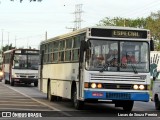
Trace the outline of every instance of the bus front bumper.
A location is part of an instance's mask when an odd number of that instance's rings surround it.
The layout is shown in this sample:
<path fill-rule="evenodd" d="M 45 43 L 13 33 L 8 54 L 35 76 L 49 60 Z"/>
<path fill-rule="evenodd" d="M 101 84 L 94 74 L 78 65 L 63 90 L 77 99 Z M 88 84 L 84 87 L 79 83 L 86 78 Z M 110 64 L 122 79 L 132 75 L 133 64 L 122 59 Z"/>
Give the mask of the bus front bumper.
<path fill-rule="evenodd" d="M 101 91 L 93 91 L 85 90 L 84 93 L 84 98 L 85 100 L 90 99 L 94 99 L 109 100 L 126 100 L 141 101 L 148 102 L 149 100 L 149 93 L 147 92 L 117 92 Z"/>
<path fill-rule="evenodd" d="M 19 83 L 33 83 L 38 82 L 38 78 L 12 78 L 13 81 Z"/>

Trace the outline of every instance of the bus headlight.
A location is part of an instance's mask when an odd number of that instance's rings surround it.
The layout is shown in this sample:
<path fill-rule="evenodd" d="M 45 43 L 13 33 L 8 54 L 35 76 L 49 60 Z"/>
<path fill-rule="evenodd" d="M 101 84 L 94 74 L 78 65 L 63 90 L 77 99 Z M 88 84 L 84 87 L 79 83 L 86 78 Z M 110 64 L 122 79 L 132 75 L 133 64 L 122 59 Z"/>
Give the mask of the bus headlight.
<path fill-rule="evenodd" d="M 100 82 L 97 86 L 97 88 L 102 88 L 102 84 Z"/>
<path fill-rule="evenodd" d="M 21 76 L 17 74 L 14 74 L 13 77 L 16 78 Z"/>
<path fill-rule="evenodd" d="M 3 76 L 3 72 L 1 70 L 0 73 L 0 77 Z"/>
<path fill-rule="evenodd" d="M 38 78 L 38 76 L 33 77 L 36 78 Z"/>
<path fill-rule="evenodd" d="M 145 86 L 144 88 L 144 85 L 140 85 L 139 88 L 140 90 L 144 90 Z"/>
<path fill-rule="evenodd" d="M 96 88 L 96 84 L 94 83 L 92 83 L 91 86 L 91 88 Z"/>
<path fill-rule="evenodd" d="M 139 88 L 138 85 L 134 85 L 133 88 L 136 90 Z"/>

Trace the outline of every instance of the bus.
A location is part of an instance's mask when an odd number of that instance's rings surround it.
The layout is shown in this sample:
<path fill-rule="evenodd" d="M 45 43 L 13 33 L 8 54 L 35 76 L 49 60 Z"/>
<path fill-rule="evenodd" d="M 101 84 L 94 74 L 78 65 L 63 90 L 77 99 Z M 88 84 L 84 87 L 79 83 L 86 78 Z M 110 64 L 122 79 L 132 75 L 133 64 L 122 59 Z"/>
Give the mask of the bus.
<path fill-rule="evenodd" d="M 113 103 L 117 107 L 122 107 L 126 111 L 131 111 L 133 107 L 135 101 L 139 101 L 148 102 L 150 97 L 149 96 L 150 74 L 150 49 L 153 49 L 153 40 L 150 39 L 150 31 L 146 29 L 135 28 L 127 27 L 102 26 L 96 27 L 89 27 L 77 30 L 67 34 L 62 35 L 42 41 L 40 44 L 40 55 L 39 78 L 39 87 L 40 91 L 46 93 L 49 101 L 55 101 L 60 100 L 63 98 L 72 99 L 73 105 L 76 109 L 83 109 L 84 103 L 87 102 L 101 102 L 108 101 Z M 134 56 L 136 62 L 132 63 L 128 61 L 124 57 L 122 64 L 122 56 L 126 57 L 130 52 Z M 111 57 L 110 53 L 112 53 L 112 59 Z"/>
<path fill-rule="evenodd" d="M 31 49 L 13 49 L 11 50 L 5 51 L 3 54 L 3 72 L 4 74 L 3 79 L 5 80 L 5 84 L 9 83 L 12 86 L 16 85 L 14 84 L 17 83 L 22 83 L 29 84 L 34 83 L 34 86 L 37 87 L 38 85 L 38 73 L 39 55 L 39 50 Z"/>

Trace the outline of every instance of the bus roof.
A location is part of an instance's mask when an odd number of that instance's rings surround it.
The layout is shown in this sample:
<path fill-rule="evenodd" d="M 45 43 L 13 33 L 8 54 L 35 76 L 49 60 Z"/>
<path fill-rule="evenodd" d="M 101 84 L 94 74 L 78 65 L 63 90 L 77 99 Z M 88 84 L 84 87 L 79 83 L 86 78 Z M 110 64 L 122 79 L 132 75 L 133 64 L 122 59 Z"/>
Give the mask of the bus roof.
<path fill-rule="evenodd" d="M 129 27 L 115 26 L 95 26 L 91 27 L 87 27 L 82 29 L 77 30 L 64 34 L 51 38 L 48 39 L 41 42 L 40 44 L 44 44 L 44 43 L 52 41 L 54 38 L 54 40 L 63 39 L 64 38 L 73 36 L 79 34 L 84 33 L 89 29 L 95 28 L 100 29 L 110 29 L 125 30 L 129 30 L 144 31 L 150 31 L 148 29 L 144 29 L 140 28 Z"/>
<path fill-rule="evenodd" d="M 18 50 L 29 50 L 36 51 L 40 51 L 37 49 L 27 49 L 21 48 L 23 49 L 14 49 L 8 50 L 3 52 L 3 54 L 12 52 Z"/>

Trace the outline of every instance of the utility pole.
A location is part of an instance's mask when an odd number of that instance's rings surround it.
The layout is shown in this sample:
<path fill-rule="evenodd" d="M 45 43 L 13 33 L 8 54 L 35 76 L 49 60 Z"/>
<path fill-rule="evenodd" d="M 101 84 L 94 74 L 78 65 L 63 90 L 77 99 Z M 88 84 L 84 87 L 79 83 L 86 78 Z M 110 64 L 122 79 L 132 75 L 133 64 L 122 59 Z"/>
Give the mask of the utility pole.
<path fill-rule="evenodd" d="M 47 40 L 47 30 L 45 33 L 45 40 Z"/>
<path fill-rule="evenodd" d="M 3 28 L 2 31 L 2 38 L 1 51 L 1 56 L 3 52 Z"/>
<path fill-rule="evenodd" d="M 15 37 L 15 49 L 16 47 L 16 35 Z"/>
<path fill-rule="evenodd" d="M 8 51 L 9 49 L 9 31 L 8 33 Z"/>
<path fill-rule="evenodd" d="M 2 70 L 2 58 L 3 54 L 2 56 L 3 52 L 3 28 L 2 31 L 2 39 L 1 48 L 0 61 L 0 67 Z"/>

